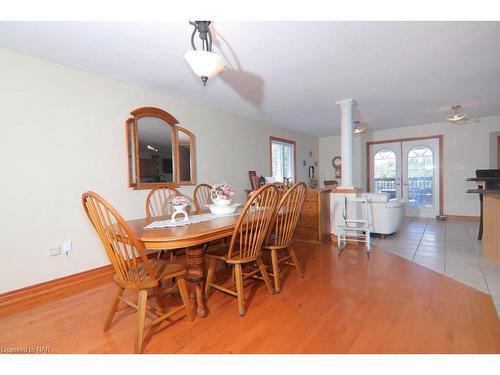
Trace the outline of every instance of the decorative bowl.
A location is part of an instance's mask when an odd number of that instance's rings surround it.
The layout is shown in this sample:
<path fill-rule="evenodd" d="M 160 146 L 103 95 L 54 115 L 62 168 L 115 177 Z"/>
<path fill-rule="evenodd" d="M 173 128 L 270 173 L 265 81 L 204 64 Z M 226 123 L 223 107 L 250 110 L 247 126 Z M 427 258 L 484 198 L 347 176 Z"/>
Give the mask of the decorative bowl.
<path fill-rule="evenodd" d="M 208 204 L 206 205 L 210 210 L 212 214 L 217 215 L 224 215 L 233 214 L 236 210 L 242 204 L 238 203 L 227 205 L 223 206 L 214 204 Z"/>
<path fill-rule="evenodd" d="M 214 205 L 222 207 L 227 206 L 229 206 L 231 204 L 232 200 L 228 199 L 212 199 Z"/>

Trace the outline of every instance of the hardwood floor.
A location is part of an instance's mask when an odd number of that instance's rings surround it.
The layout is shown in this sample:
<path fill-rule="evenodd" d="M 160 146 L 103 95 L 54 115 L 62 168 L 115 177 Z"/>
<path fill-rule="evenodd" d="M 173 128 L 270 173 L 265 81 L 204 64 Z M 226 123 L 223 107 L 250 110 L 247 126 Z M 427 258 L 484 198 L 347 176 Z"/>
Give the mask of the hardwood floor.
<path fill-rule="evenodd" d="M 296 243 L 296 249 L 306 275 L 301 280 L 293 268 L 284 270 L 281 294 L 269 295 L 263 283 L 258 282 L 246 289 L 247 314 L 243 319 L 237 314 L 236 299 L 218 292 L 208 298 L 209 315 L 205 318 L 196 318 L 192 323 L 182 319 L 173 323 L 166 322 L 157 327 L 153 336 L 146 328 L 145 353 L 500 353 L 500 324 L 490 296 L 442 275 L 377 248 L 369 256 L 355 248 L 349 248 L 339 258 L 333 244 L 319 246 Z M 5 348 L 49 346 L 52 353 L 133 353 L 136 319 L 130 308 L 119 312 L 109 332 L 103 334 L 102 327 L 115 292 L 114 286 L 110 281 L 68 297 L 0 318 L 0 346 Z"/>

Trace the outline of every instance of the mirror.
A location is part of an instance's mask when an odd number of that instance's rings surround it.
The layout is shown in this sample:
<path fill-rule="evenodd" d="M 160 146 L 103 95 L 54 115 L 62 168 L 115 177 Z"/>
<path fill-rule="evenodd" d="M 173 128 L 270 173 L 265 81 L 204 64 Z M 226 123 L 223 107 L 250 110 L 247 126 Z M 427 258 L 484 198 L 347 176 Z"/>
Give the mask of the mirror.
<path fill-rule="evenodd" d="M 137 119 L 137 137 L 139 162 L 138 175 L 140 183 L 149 183 L 174 182 L 173 163 L 173 134 L 172 127 L 163 120 L 157 117 L 149 116 Z"/>
<path fill-rule="evenodd" d="M 128 152 L 129 180 L 129 186 L 135 186 L 137 181 L 136 182 L 135 165 L 135 149 L 134 145 L 136 144 L 135 135 L 135 121 L 132 119 L 128 119 L 126 123 L 127 133 Z"/>
<path fill-rule="evenodd" d="M 190 131 L 177 126 L 178 121 L 170 114 L 160 109 L 151 107 L 144 107 L 131 112 L 134 117 L 127 120 L 126 126 L 128 146 L 129 186 L 138 189 L 150 189 L 165 186 L 174 187 L 178 185 L 190 185 L 195 183 L 194 136 Z"/>
<path fill-rule="evenodd" d="M 194 162 L 195 158 L 194 153 L 194 135 L 187 130 L 179 127 L 177 127 L 177 152 L 176 157 L 178 169 L 177 171 L 178 181 L 179 184 L 188 185 L 193 185 L 195 184 L 193 176 L 194 176 Z"/>

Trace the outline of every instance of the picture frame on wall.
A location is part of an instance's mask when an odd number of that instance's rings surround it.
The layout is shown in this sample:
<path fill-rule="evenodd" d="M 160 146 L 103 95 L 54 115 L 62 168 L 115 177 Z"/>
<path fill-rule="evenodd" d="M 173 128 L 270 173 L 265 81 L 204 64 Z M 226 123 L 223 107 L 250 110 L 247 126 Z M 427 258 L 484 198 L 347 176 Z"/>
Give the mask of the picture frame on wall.
<path fill-rule="evenodd" d="M 255 190 L 259 189 L 260 185 L 259 187 L 259 176 L 252 176 L 252 190 Z"/>
<path fill-rule="evenodd" d="M 258 185 L 259 184 L 255 182 L 257 181 L 258 182 L 258 177 L 256 173 L 256 171 L 248 171 L 250 180 L 251 189 L 254 190 L 257 188 Z M 254 179 L 255 176 L 257 179 L 257 180 Z"/>

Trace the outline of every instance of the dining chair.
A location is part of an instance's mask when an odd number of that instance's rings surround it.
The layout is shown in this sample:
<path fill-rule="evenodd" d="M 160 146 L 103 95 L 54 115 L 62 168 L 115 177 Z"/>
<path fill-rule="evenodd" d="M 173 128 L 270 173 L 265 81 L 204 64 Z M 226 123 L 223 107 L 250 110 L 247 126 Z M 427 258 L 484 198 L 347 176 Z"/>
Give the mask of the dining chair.
<path fill-rule="evenodd" d="M 278 194 L 276 189 L 271 183 L 262 187 L 252 195 L 242 210 L 232 234 L 229 246 L 223 246 L 207 253 L 207 257 L 209 261 L 205 289 L 205 294 L 208 295 L 212 287 L 237 298 L 240 317 L 245 315 L 243 291 L 244 280 L 260 274 L 269 292 L 274 293 L 270 279 L 262 259 L 262 248 L 268 232 L 278 200 Z M 228 288 L 213 282 L 217 261 L 234 267 L 234 279 Z M 245 272 L 243 267 L 256 264 L 258 268 Z M 258 201 L 258 206 L 253 205 L 254 201 Z M 235 285 L 236 291 L 229 289 Z"/>
<path fill-rule="evenodd" d="M 173 207 L 170 201 L 174 196 L 180 196 L 182 195 L 177 189 L 168 187 L 162 187 L 158 188 L 152 189 L 146 198 L 146 217 L 149 218 L 162 216 L 166 216 L 170 217 L 173 212 Z M 185 250 L 181 249 L 179 250 L 168 250 L 170 257 L 170 261 L 173 262 L 176 255 L 181 255 L 185 253 Z M 157 256 L 159 258 L 164 257 L 167 250 L 162 251 L 158 251 Z"/>
<path fill-rule="evenodd" d="M 300 216 L 301 210 L 305 200 L 307 188 L 304 182 L 294 185 L 283 194 L 277 206 L 270 229 L 271 235 L 267 237 L 269 242 L 264 246 L 264 251 L 271 253 L 272 273 L 274 281 L 274 288 L 276 292 L 280 292 L 280 273 L 279 266 L 281 262 L 287 265 L 294 266 L 301 277 L 304 276 L 294 249 L 292 246 L 292 239 Z M 280 258 L 280 253 L 286 252 L 286 255 Z"/>
<path fill-rule="evenodd" d="M 121 302 L 137 310 L 137 335 L 135 345 L 136 354 L 142 352 L 144 326 L 146 313 L 154 317 L 151 326 L 158 324 L 183 310 L 189 320 L 193 318 L 184 276 L 186 271 L 184 266 L 166 262 L 160 259 L 148 259 L 143 243 L 137 239 L 134 233 L 118 212 L 102 197 L 94 192 L 87 192 L 82 195 L 82 201 L 84 209 L 93 226 L 101 239 L 102 244 L 115 272 L 113 280 L 117 287 L 116 295 L 104 325 L 104 332 L 108 331 Z M 164 291 L 161 285 L 161 281 L 175 279 L 182 301 L 182 305 L 172 308 L 168 312 L 164 313 Z M 138 291 L 137 303 L 128 300 L 122 296 L 125 289 Z M 152 306 L 147 303 L 148 290 L 154 290 L 158 307 Z"/>
<path fill-rule="evenodd" d="M 274 182 L 273 184 L 277 190 L 281 199 L 281 196 L 288 190 L 288 186 L 281 182 Z"/>
<path fill-rule="evenodd" d="M 211 193 L 212 186 L 208 184 L 203 183 L 198 185 L 197 185 L 194 191 L 193 195 L 193 199 L 196 211 L 200 212 L 201 211 L 206 211 L 207 209 L 206 205 L 211 203 L 211 197 L 210 193 Z"/>
<path fill-rule="evenodd" d="M 146 199 L 146 217 L 150 218 L 160 216 L 169 216 L 173 213 L 173 209 L 170 203 L 171 198 L 175 196 L 182 195 L 179 191 L 174 188 L 166 187 L 154 188 L 156 189 L 151 190 Z"/>

